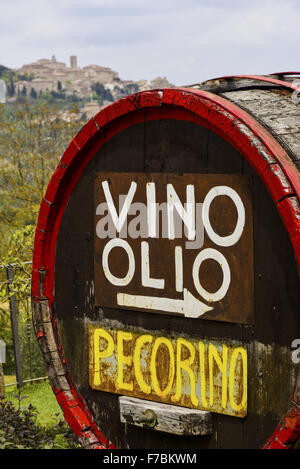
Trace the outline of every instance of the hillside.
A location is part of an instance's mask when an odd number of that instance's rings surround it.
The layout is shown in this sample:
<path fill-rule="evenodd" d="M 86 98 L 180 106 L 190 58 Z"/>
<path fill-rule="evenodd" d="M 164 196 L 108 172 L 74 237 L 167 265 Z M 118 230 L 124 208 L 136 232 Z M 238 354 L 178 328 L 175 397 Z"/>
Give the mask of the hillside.
<path fill-rule="evenodd" d="M 65 109 L 72 103 L 77 103 L 81 110 L 88 117 L 94 114 L 104 106 L 126 95 L 145 90 L 164 87 L 174 87 L 166 78 L 157 77 L 151 81 L 143 80 L 136 81 L 130 80 L 122 80 L 117 72 L 107 67 L 96 65 L 90 65 L 80 68 L 77 64 L 77 56 L 71 56 L 69 66 L 56 60 L 55 55 L 50 59 L 40 59 L 33 63 L 27 64 L 18 69 L 10 69 L 0 64 L 0 77 L 6 84 L 6 103 L 11 104 L 28 100 L 36 100 L 40 99 L 57 103 L 61 109 Z"/>

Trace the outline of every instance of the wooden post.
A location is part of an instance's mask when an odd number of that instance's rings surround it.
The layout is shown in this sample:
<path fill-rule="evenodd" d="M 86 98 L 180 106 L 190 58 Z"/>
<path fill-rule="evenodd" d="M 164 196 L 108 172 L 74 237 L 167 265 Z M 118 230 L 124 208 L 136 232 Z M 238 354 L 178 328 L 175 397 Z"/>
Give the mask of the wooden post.
<path fill-rule="evenodd" d="M 9 298 L 9 302 L 11 321 L 13 340 L 14 355 L 16 372 L 17 387 L 19 389 L 23 387 L 22 370 L 22 362 L 21 358 L 19 337 L 18 330 L 17 305 L 16 297 L 13 293 Z M 6 268 L 8 283 L 8 291 L 10 294 L 11 290 L 10 286 L 13 282 L 14 274 L 13 270 L 10 266 Z"/>
<path fill-rule="evenodd" d="M 4 399 L 5 397 L 5 387 L 4 376 L 3 369 L 1 361 L 0 362 L 0 399 Z"/>

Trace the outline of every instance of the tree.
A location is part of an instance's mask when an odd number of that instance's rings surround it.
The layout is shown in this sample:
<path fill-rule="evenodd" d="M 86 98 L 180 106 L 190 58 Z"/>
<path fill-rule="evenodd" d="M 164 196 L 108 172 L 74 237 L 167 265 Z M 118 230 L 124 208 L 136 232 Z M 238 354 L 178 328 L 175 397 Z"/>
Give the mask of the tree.
<path fill-rule="evenodd" d="M 21 95 L 24 97 L 26 97 L 27 93 L 27 90 L 24 84 L 21 92 Z"/>
<path fill-rule="evenodd" d="M 103 97 L 105 93 L 105 90 L 104 85 L 98 82 L 95 83 L 91 85 L 91 89 L 95 92 L 97 96 Z"/>
<path fill-rule="evenodd" d="M 31 283 L 31 266 L 22 259 L 31 259 L 33 246 L 34 226 L 28 225 L 13 232 L 8 241 L 5 253 L 1 255 L 0 282 L 0 324 L 1 338 L 6 342 L 6 362 L 3 368 L 7 374 L 15 374 L 12 329 L 8 302 L 12 294 L 16 300 L 18 323 L 19 339 L 23 358 L 30 356 L 30 360 L 23 360 L 23 372 L 26 370 L 27 377 L 32 377 L 38 373 L 42 374 L 43 366 L 36 348 L 35 343 L 32 339 L 34 335 L 30 318 L 30 306 L 28 300 L 30 295 Z M 10 266 L 13 277 L 13 281 L 8 286 L 6 266 Z M 34 371 L 32 366 L 34 364 Z"/>
<path fill-rule="evenodd" d="M 63 119 L 55 106 L 51 106 L 46 102 L 33 104 L 28 101 L 15 107 L 9 115 L 4 106 L 0 106 L 0 240 L 0 263 L 3 264 L 2 258 L 8 251 L 13 234 L 16 230 L 35 225 L 40 204 L 51 176 L 64 150 L 82 125 L 77 109 L 73 107 L 69 112 L 72 119 L 68 120 Z"/>
<path fill-rule="evenodd" d="M 15 86 L 14 81 L 12 76 L 11 75 L 9 83 L 7 84 L 7 88 L 8 96 L 12 97 L 13 96 L 15 95 Z"/>
<path fill-rule="evenodd" d="M 8 306 L 9 295 L 14 294 L 18 302 L 18 311 L 19 329 L 23 361 L 23 371 L 29 377 L 43 374 L 43 364 L 36 341 L 31 344 L 31 339 L 33 332 L 31 328 L 29 295 L 31 286 L 31 268 L 25 261 L 32 260 L 33 242 L 38 211 L 47 186 L 51 176 L 64 150 L 82 125 L 78 111 L 75 107 L 70 112 L 71 119 L 64 120 L 56 107 L 44 102 L 35 101 L 35 105 L 26 100 L 22 105 L 15 106 L 11 109 L 0 104 L 0 265 L 11 265 L 14 269 L 14 279 L 8 291 L 5 268 L 0 269 L 0 326 L 1 336 L 7 344 L 7 362 L 4 368 L 12 370 L 13 358 L 13 348 Z M 31 360 L 25 360 L 29 355 Z"/>
<path fill-rule="evenodd" d="M 93 90 L 99 98 L 101 98 L 102 102 L 104 100 L 113 102 L 114 100 L 110 90 L 105 88 L 104 85 L 98 82 L 97 82 L 91 85 L 92 92 Z"/>
<path fill-rule="evenodd" d="M 130 83 L 132 84 L 127 84 L 127 86 L 125 86 L 124 91 L 126 95 L 137 93 L 139 90 L 139 86 L 135 83 Z"/>
<path fill-rule="evenodd" d="M 7 93 L 9 97 L 11 97 L 15 95 L 15 87 L 14 80 L 16 76 L 16 73 L 12 70 L 2 65 L 0 65 L 0 78 L 5 81 L 7 88 Z"/>
<path fill-rule="evenodd" d="M 30 97 L 33 99 L 37 99 L 37 93 L 33 87 L 31 88 Z"/>
<path fill-rule="evenodd" d="M 3 77 L 1 76 L 5 73 L 3 72 L 8 72 L 9 70 L 8 68 L 3 65 L 0 64 L 0 77 Z"/>
<path fill-rule="evenodd" d="M 62 90 L 62 85 L 60 81 L 58 81 L 57 84 L 57 90 L 60 91 Z"/>
<path fill-rule="evenodd" d="M 22 74 L 18 74 L 17 78 L 18 82 L 19 80 L 22 81 L 32 81 L 34 79 L 34 75 L 32 74 L 30 74 L 26 72 L 27 73 Z"/>

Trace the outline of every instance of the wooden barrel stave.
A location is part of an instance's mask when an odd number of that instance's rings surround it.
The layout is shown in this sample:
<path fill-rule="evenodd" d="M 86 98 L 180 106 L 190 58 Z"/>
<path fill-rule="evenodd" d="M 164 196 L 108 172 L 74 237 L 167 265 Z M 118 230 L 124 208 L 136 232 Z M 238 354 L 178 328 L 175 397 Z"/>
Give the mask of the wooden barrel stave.
<path fill-rule="evenodd" d="M 300 105 L 292 101 L 291 92 L 284 90 L 249 90 L 245 91 L 223 93 L 222 96 L 230 100 L 244 109 L 258 120 L 276 139 L 285 149 L 299 170 L 300 152 Z"/>

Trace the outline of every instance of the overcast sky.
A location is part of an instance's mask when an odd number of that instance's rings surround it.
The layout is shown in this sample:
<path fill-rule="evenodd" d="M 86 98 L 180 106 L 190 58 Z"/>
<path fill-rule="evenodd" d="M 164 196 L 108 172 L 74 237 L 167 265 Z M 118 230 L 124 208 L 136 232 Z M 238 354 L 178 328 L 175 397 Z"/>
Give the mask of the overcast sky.
<path fill-rule="evenodd" d="M 50 58 L 54 54 L 57 60 L 69 64 L 69 55 L 76 55 L 80 67 L 90 64 L 96 64 L 110 67 L 119 73 L 121 79 L 152 79 L 158 76 L 166 76 L 174 85 L 186 85 L 223 75 L 269 73 L 287 70 L 299 70 L 300 22 L 300 0 L 99 0 L 0 0 L 0 64 L 15 68 L 42 58 Z"/>

